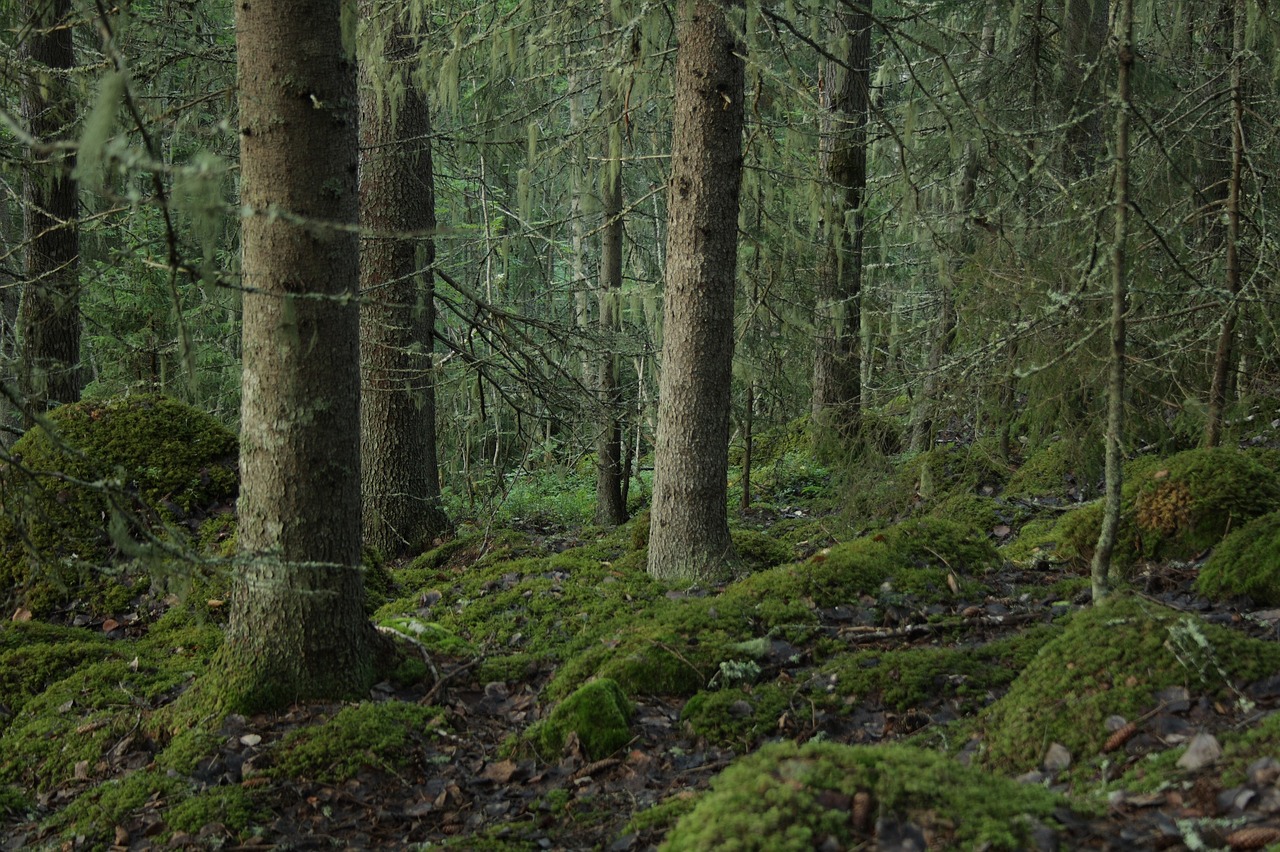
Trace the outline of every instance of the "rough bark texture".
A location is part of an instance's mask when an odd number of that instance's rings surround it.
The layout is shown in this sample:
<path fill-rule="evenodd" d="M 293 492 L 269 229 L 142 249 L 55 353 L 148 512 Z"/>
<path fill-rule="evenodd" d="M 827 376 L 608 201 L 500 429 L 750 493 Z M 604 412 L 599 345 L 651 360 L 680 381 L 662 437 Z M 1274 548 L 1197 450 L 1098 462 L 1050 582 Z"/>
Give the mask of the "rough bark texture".
<path fill-rule="evenodd" d="M 356 202 L 357 161 L 355 67 L 342 44 L 339 0 L 281 0 L 267 4 L 241 0 L 236 7 L 243 204 L 252 211 L 243 221 L 243 380 L 239 540 L 246 559 L 234 582 L 223 670 L 235 704 L 252 709 L 278 706 L 297 698 L 363 695 L 372 681 L 375 634 L 364 614 L 360 563 L 359 399 Z"/>
<path fill-rule="evenodd" d="M 663 341 L 648 570 L 657 578 L 703 581 L 722 576 L 735 559 L 727 525 L 727 467 L 738 212 L 742 167 L 744 61 L 726 25 L 726 7 L 708 0 L 681 3 L 668 212 Z"/>
<path fill-rule="evenodd" d="M 825 89 L 820 94 L 825 109 L 821 159 L 827 189 L 828 245 L 818 275 L 817 335 L 813 379 L 812 414 L 817 428 L 833 427 L 847 438 L 852 437 L 858 426 L 861 402 L 861 301 L 864 233 L 862 205 L 867 183 L 866 137 L 869 114 L 869 85 L 872 5 L 836 14 L 835 27 L 847 34 L 848 46 L 843 67 L 834 61 L 827 64 Z"/>
<path fill-rule="evenodd" d="M 623 473 L 620 387 L 617 378 L 617 355 L 607 347 L 600 355 L 597 376 L 597 390 L 601 413 L 598 425 L 597 454 L 596 523 L 607 526 L 626 522 L 627 514 L 622 487 Z M 618 299 L 622 289 L 623 246 L 621 141 L 616 125 L 611 132 L 609 161 L 604 166 L 601 197 L 603 217 L 601 240 L 599 325 L 604 340 L 614 340 L 618 326 Z"/>
<path fill-rule="evenodd" d="M 28 412 L 35 413 L 79 399 L 82 384 L 80 358 L 78 190 L 72 175 L 74 155 L 59 151 L 33 150 L 23 177 L 25 261 L 27 277 L 20 302 L 17 322 L 20 341 L 19 390 L 28 402 Z M 66 20 L 72 9 L 69 0 L 28 0 L 21 13 L 27 33 L 22 46 L 22 57 L 34 67 L 46 68 L 23 81 L 22 111 L 31 135 L 43 146 L 74 137 L 74 105 L 68 72 L 74 65 L 72 29 Z"/>
<path fill-rule="evenodd" d="M 429 109 L 424 95 L 409 82 L 397 104 L 377 97 L 377 77 L 408 73 L 398 66 L 412 57 L 415 49 L 402 28 L 391 21 L 395 13 L 373 0 L 361 0 L 361 17 L 367 27 L 388 27 L 383 35 L 366 30 L 361 45 L 375 55 L 361 57 L 360 114 L 360 259 L 361 419 L 363 523 L 365 542 L 389 557 L 419 552 L 450 527 L 441 505 L 436 449 L 436 418 L 433 343 L 435 319 L 433 276 L 435 216 Z"/>
<path fill-rule="evenodd" d="M 1122 0 L 1118 12 L 1116 51 L 1118 72 L 1116 102 L 1118 107 L 1115 128 L 1114 150 L 1115 164 L 1114 198 L 1115 222 L 1112 250 L 1111 352 L 1109 365 L 1104 508 L 1100 533 L 1091 566 L 1092 596 L 1096 603 L 1108 593 L 1111 558 L 1119 525 L 1122 497 L 1122 448 L 1124 412 L 1127 295 L 1126 254 L 1129 195 L 1128 188 L 1128 161 L 1130 90 L 1130 76 L 1133 63 L 1133 0 Z"/>

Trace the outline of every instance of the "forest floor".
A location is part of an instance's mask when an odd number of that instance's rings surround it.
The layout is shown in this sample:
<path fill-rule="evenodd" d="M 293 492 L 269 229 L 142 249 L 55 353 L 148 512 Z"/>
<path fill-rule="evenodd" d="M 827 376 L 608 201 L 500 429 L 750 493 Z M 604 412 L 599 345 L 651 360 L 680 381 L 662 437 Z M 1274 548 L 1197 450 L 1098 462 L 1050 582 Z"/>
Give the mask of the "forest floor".
<path fill-rule="evenodd" d="M 702 676 L 697 695 L 636 691 L 626 745 L 593 756 L 574 733 L 554 755 L 521 737 L 555 705 L 546 688 L 563 664 L 564 648 L 529 647 L 555 637 L 535 624 L 536 600 L 565 600 L 559 619 L 577 608 L 571 554 L 600 547 L 594 533 L 548 524 L 527 524 L 500 537 L 478 533 L 425 569 L 420 562 L 393 568 L 384 613 L 414 602 L 424 620 L 487 595 L 499 603 L 517 629 L 480 636 L 452 622 L 450 642 L 434 644 L 427 675 L 379 684 L 365 704 L 298 704 L 284 713 L 223 719 L 189 761 L 163 758 L 179 739 L 145 721 L 183 691 L 180 685 L 114 702 L 108 719 L 82 683 L 55 700 L 68 725 L 44 737 L 73 743 L 106 728 L 112 732 L 95 753 L 41 782 L 8 765 L 9 788 L 0 785 L 0 849 L 274 848 L 651 849 L 701 800 L 714 779 L 737 758 L 776 740 L 869 746 L 902 742 L 979 766 L 997 723 L 990 714 L 1035 664 L 1048 665 L 1039 649 L 1058 640 L 1089 606 L 1088 585 L 1077 564 L 1049 559 L 999 560 L 978 572 L 945 562 L 943 583 L 893 590 L 892 578 L 846 600 L 805 600 L 812 617 L 801 633 L 773 630 L 752 655 L 753 669 L 739 680 Z M 990 768 L 1025 785 L 1061 794 L 1049 813 L 1030 821 L 1016 846 L 1043 849 L 1253 849 L 1280 844 L 1280 668 L 1238 679 L 1224 676 L 1234 653 L 1215 632 L 1220 657 L 1206 657 L 1223 678 L 1170 674 L 1152 660 L 1130 660 L 1081 693 L 1078 720 L 1068 695 L 1056 706 L 1016 708 L 1015 715 L 1047 715 L 1037 759 Z M 874 849 L 971 848 L 955 815 L 943 812 L 923 779 L 894 781 L 909 797 L 871 823 L 855 796 L 813 791 L 826 813 L 845 814 L 845 829 L 788 847 L 762 839 L 756 848 Z M 1210 602 L 1192 587 L 1203 558 L 1146 562 L 1134 568 L 1126 603 L 1272 645 L 1280 638 L 1280 610 Z M 149 664 L 134 651 L 168 604 L 147 592 L 116 614 L 64 610 L 47 620 L 118 644 L 135 671 Z M 649 606 L 678 606 L 686 597 L 716 601 L 722 590 L 623 591 L 638 619 L 591 637 L 592 646 L 623 647 Z M 799 503 L 753 513 L 754 529 L 770 538 L 777 524 L 800 517 L 822 521 L 818 511 Z M 1095 725 L 1093 700 L 1114 690 L 1106 728 L 1062 745 L 1053 725 Z M 412 723 L 354 714 L 370 707 L 422 708 Z M 821 564 L 834 540 L 802 541 L 798 566 Z M 667 649 L 696 668 L 697 635 Z M 1016 537 L 1016 530 L 998 527 L 987 533 L 993 544 Z M 1123 634 L 1093 633 L 1090 642 L 1125 644 Z M 613 555 L 629 551 L 624 535 L 613 534 Z M 635 559 L 612 563 L 615 575 L 635 569 Z M 770 794 L 761 788 L 759 808 L 770 808 Z M 478 588 L 460 578 L 488 576 Z M 15 714 L 0 703 L 0 723 Z"/>

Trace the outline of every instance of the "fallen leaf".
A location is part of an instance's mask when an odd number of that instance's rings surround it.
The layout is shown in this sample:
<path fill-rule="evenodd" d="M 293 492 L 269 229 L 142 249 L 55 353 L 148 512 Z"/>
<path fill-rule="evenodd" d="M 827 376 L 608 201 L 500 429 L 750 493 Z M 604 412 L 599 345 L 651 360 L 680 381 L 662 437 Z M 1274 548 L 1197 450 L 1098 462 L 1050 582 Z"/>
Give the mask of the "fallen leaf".
<path fill-rule="evenodd" d="M 25 608 L 19 608 L 13 613 L 11 621 L 16 622 L 28 622 L 32 620 L 33 616 L 32 612 Z"/>
<path fill-rule="evenodd" d="M 102 623 L 102 631 L 105 633 L 109 633 L 119 627 L 120 623 L 114 619 L 108 618 Z"/>
<path fill-rule="evenodd" d="M 217 609 L 223 607 L 226 601 L 219 599 L 208 599 L 205 604 L 211 609 Z"/>
<path fill-rule="evenodd" d="M 257 734 L 250 733 L 240 737 L 239 740 L 244 746 L 253 747 L 259 745 L 262 741 L 262 737 Z"/>
<path fill-rule="evenodd" d="M 504 784 L 508 783 L 517 770 L 517 764 L 509 759 L 488 764 L 481 773 L 481 777 L 494 783 L 499 784 Z"/>

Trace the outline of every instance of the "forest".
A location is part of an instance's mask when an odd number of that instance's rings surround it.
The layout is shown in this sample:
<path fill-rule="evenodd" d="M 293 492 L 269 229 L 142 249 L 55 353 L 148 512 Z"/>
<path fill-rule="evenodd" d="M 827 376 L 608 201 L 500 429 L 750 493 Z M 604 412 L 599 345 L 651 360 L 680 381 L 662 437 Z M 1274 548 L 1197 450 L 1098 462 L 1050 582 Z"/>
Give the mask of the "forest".
<path fill-rule="evenodd" d="M 18 0 L 4 8 L 0 121 L 0 850 L 330 848 L 542 850 L 1280 849 L 1280 297 L 1270 203 L 1280 200 L 1280 11 L 1267 0 L 505 0 L 238 0 Z"/>

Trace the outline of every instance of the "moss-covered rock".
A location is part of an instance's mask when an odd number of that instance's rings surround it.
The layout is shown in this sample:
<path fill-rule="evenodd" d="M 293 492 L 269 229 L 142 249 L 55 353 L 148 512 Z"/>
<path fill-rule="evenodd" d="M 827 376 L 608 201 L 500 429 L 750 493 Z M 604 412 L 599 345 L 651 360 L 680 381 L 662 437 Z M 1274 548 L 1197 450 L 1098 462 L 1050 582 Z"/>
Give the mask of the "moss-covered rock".
<path fill-rule="evenodd" d="M 789 544 L 770 533 L 745 529 L 737 529 L 730 531 L 735 549 L 744 569 L 750 572 L 768 569 L 789 562 L 794 558 L 793 551 Z"/>
<path fill-rule="evenodd" d="M 444 728 L 444 713 L 438 708 L 396 701 L 366 702 L 343 709 L 327 722 L 302 728 L 290 733 L 273 754 L 273 764 L 267 773 L 272 777 L 314 780 L 334 784 L 351 779 L 366 767 L 386 771 L 403 771 L 411 765 L 414 742 L 431 739 Z"/>
<path fill-rule="evenodd" d="M 634 712 L 633 706 L 617 683 L 611 679 L 601 678 L 584 684 L 554 708 L 548 718 L 534 725 L 527 733 L 527 738 L 545 759 L 552 760 L 560 755 L 570 734 L 575 734 L 588 760 L 602 759 L 624 747 L 632 738 L 629 724 Z"/>
<path fill-rule="evenodd" d="M 681 711 L 681 719 L 693 733 L 713 743 L 749 750 L 760 740 L 777 734 L 780 719 L 792 705 L 796 687 L 788 683 L 769 683 L 749 688 L 732 688 L 699 692 L 687 701 Z"/>
<path fill-rule="evenodd" d="M 1280 605 L 1280 512 L 1273 512 L 1254 519 L 1228 535 L 1216 548 L 1204 566 L 1196 582 L 1196 589 L 1210 598 L 1219 599 L 1247 596 L 1257 604 L 1269 606 Z"/>
<path fill-rule="evenodd" d="M 1253 518 L 1280 508 L 1280 482 L 1274 473 L 1243 452 L 1227 448 L 1189 450 L 1163 460 L 1146 456 L 1126 463 L 1120 524 L 1112 563 L 1123 569 L 1139 559 L 1185 559 L 1198 555 L 1218 543 L 1226 533 Z M 1058 526 L 1059 551 L 1082 566 L 1091 560 L 1101 526 L 1102 504 L 1098 500 L 1064 515 Z"/>
<path fill-rule="evenodd" d="M 808 852 L 828 844 L 838 848 L 851 848 L 872 842 L 877 817 L 897 818 L 917 825 L 940 848 L 1018 849 L 1031 847 L 1032 820 L 1048 819 L 1063 802 L 1055 795 L 1040 787 L 1023 785 L 967 767 L 938 754 L 902 746 L 860 747 L 812 742 L 800 747 L 790 742 L 772 745 L 734 763 L 712 782 L 712 788 L 672 830 L 661 848 L 666 852 L 689 850 L 759 850 Z M 859 825 L 858 811 L 867 810 Z"/>
<path fill-rule="evenodd" d="M 128 540 L 153 536 L 186 539 L 196 535 L 200 524 L 216 511 L 224 511 L 233 503 L 238 486 L 236 437 L 214 418 L 175 400 L 157 395 L 143 395 L 105 401 L 87 401 L 57 408 L 15 443 L 11 451 L 13 462 L 0 469 L 0 499 L 4 504 L 0 523 L 0 598 L 25 597 L 34 610 L 47 609 L 67 598 L 96 568 L 131 555 Z"/>
<path fill-rule="evenodd" d="M 1078 500 L 1092 496 L 1094 484 L 1100 481 L 1103 471 L 1101 445 L 1091 441 L 1082 445 L 1068 440 L 1058 439 L 1045 444 L 1030 454 L 1009 479 L 1003 494 L 1009 498 L 1053 498 L 1059 500 Z"/>
<path fill-rule="evenodd" d="M 987 764 L 1002 770 L 1020 772 L 1039 766 L 1049 742 L 1064 744 L 1079 765 L 1099 754 L 1109 734 L 1104 721 L 1113 714 L 1135 719 L 1156 704 L 1155 692 L 1177 684 L 1212 696 L 1274 673 L 1280 666 L 1280 646 L 1248 637 L 1140 598 L 1116 594 L 1101 605 L 1076 613 L 1065 631 L 1045 645 L 1000 700 L 979 714 L 978 727 L 983 733 Z"/>

